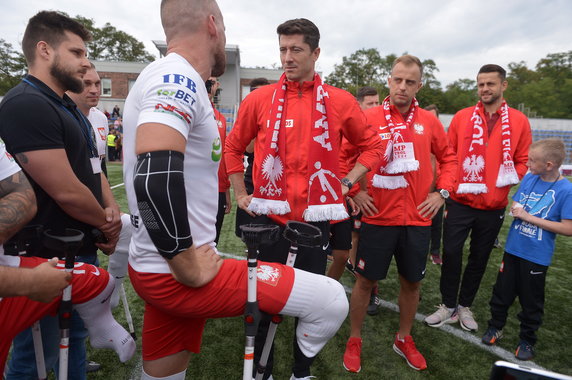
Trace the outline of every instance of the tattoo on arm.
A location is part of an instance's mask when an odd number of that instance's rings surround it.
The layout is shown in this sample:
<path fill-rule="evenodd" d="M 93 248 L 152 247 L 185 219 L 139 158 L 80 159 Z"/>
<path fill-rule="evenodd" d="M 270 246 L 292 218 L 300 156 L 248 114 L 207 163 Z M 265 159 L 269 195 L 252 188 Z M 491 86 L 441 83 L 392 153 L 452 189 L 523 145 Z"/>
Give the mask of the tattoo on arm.
<path fill-rule="evenodd" d="M 15 154 L 15 157 L 20 164 L 26 164 L 28 163 L 28 159 L 25 153 L 19 153 Z"/>
<path fill-rule="evenodd" d="M 0 245 L 6 241 L 24 226 L 35 215 L 36 209 L 35 195 L 32 188 L 23 172 L 19 171 L 13 175 L 0 181 Z"/>

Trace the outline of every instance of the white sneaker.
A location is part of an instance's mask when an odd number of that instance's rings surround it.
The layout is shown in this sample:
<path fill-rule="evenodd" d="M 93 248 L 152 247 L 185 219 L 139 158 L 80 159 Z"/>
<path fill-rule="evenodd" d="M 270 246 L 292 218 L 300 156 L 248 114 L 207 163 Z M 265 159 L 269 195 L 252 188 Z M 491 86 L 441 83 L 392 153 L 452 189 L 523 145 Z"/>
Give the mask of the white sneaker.
<path fill-rule="evenodd" d="M 290 380 L 305 380 L 314 379 L 317 377 L 313 376 L 309 376 L 301 378 L 299 378 L 294 376 L 296 375 L 292 374 Z"/>
<path fill-rule="evenodd" d="M 438 306 L 437 311 L 430 315 L 426 317 L 424 321 L 428 326 L 433 327 L 439 327 L 446 323 L 452 324 L 457 322 L 457 316 L 454 312 L 450 310 L 443 304 Z"/>
<path fill-rule="evenodd" d="M 473 314 L 469 307 L 464 307 L 459 305 L 457 311 L 458 318 L 461 326 L 464 330 L 469 331 L 478 331 L 478 325 L 474 318 Z"/>

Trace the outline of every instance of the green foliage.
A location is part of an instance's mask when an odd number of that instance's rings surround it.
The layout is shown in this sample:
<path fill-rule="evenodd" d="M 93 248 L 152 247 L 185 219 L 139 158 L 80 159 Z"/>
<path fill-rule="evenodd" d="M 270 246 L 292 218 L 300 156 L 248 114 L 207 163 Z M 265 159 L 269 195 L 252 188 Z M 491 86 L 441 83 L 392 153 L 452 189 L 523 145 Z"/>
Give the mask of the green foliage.
<path fill-rule="evenodd" d="M 108 22 L 101 28 L 94 26 L 94 20 L 79 15 L 74 18 L 86 27 L 92 34 L 92 41 L 87 43 L 89 59 L 113 61 L 151 62 L 156 58 L 146 51 L 143 43 L 127 33 L 117 29 Z"/>
<path fill-rule="evenodd" d="M 381 95 L 387 92 L 386 82 L 391 69 L 392 62 L 397 57 L 391 54 L 385 57 L 381 57 L 379 51 L 373 47 L 369 49 L 362 49 L 358 50 L 348 57 L 342 57 L 342 64 L 336 64 L 332 73 L 326 77 L 326 82 L 331 85 L 345 89 L 351 93 L 355 94 L 360 87 L 367 86 L 376 87 Z"/>
<path fill-rule="evenodd" d="M 509 86 L 504 95 L 510 105 L 516 108 L 520 106 L 530 117 L 539 116 L 555 118 L 572 118 L 572 58 L 572 51 L 549 54 L 538 62 L 535 70 L 529 69 L 524 61 L 508 63 L 508 78 Z M 358 88 L 367 85 L 377 88 L 381 97 L 387 96 L 388 90 L 386 85 L 393 61 L 398 57 L 394 53 L 383 57 L 376 48 L 363 48 L 356 51 L 348 57 L 342 57 L 342 63 L 334 65 L 334 71 L 326 77 L 326 82 L 355 94 Z M 455 113 L 461 109 L 475 104 L 478 100 L 475 80 L 464 78 L 450 84 L 443 90 L 435 75 L 439 70 L 436 63 L 431 59 L 427 59 L 422 62 L 424 67 L 423 86 L 416 96 L 422 108 L 430 104 L 436 104 L 442 113 Z"/>
<path fill-rule="evenodd" d="M 13 49 L 11 44 L 0 38 L 0 95 L 4 94 L 13 87 L 18 84 L 26 73 L 26 62 L 23 54 Z"/>

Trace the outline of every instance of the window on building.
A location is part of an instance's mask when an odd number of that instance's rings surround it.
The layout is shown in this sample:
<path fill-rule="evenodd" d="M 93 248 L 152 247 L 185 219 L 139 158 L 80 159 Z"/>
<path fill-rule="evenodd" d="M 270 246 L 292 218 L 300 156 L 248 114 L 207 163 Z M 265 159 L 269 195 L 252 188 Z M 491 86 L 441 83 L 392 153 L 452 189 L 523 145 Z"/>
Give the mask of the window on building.
<path fill-rule="evenodd" d="M 111 79 L 109 78 L 102 78 L 101 81 L 101 96 L 107 97 L 111 97 L 112 96 L 112 92 Z"/>
<path fill-rule="evenodd" d="M 129 79 L 128 82 L 128 91 L 130 92 L 132 88 L 136 81 L 135 79 Z"/>

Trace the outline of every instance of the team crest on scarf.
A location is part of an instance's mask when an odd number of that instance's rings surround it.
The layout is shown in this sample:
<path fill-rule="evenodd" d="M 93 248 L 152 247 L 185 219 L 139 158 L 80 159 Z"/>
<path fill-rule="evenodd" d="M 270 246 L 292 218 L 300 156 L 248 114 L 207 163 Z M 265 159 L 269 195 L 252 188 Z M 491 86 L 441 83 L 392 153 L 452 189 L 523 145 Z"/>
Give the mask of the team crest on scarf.
<path fill-rule="evenodd" d="M 258 281 L 265 283 L 271 286 L 277 286 L 280 278 L 282 277 L 282 273 L 280 269 L 274 266 L 264 264 L 257 267 L 257 277 Z"/>
<path fill-rule="evenodd" d="M 485 165 L 484 159 L 482 155 L 473 155 L 466 157 L 463 163 L 463 168 L 465 176 L 463 178 L 464 181 L 476 182 L 484 180 L 480 173 L 484 171 Z"/>
<path fill-rule="evenodd" d="M 282 178 L 283 174 L 283 165 L 281 160 L 279 156 L 268 155 L 264 160 L 262 164 L 262 174 L 263 178 L 267 180 L 266 186 L 260 186 L 260 193 L 264 195 L 275 196 L 280 196 L 282 193 L 282 189 L 278 187 L 276 182 Z"/>

